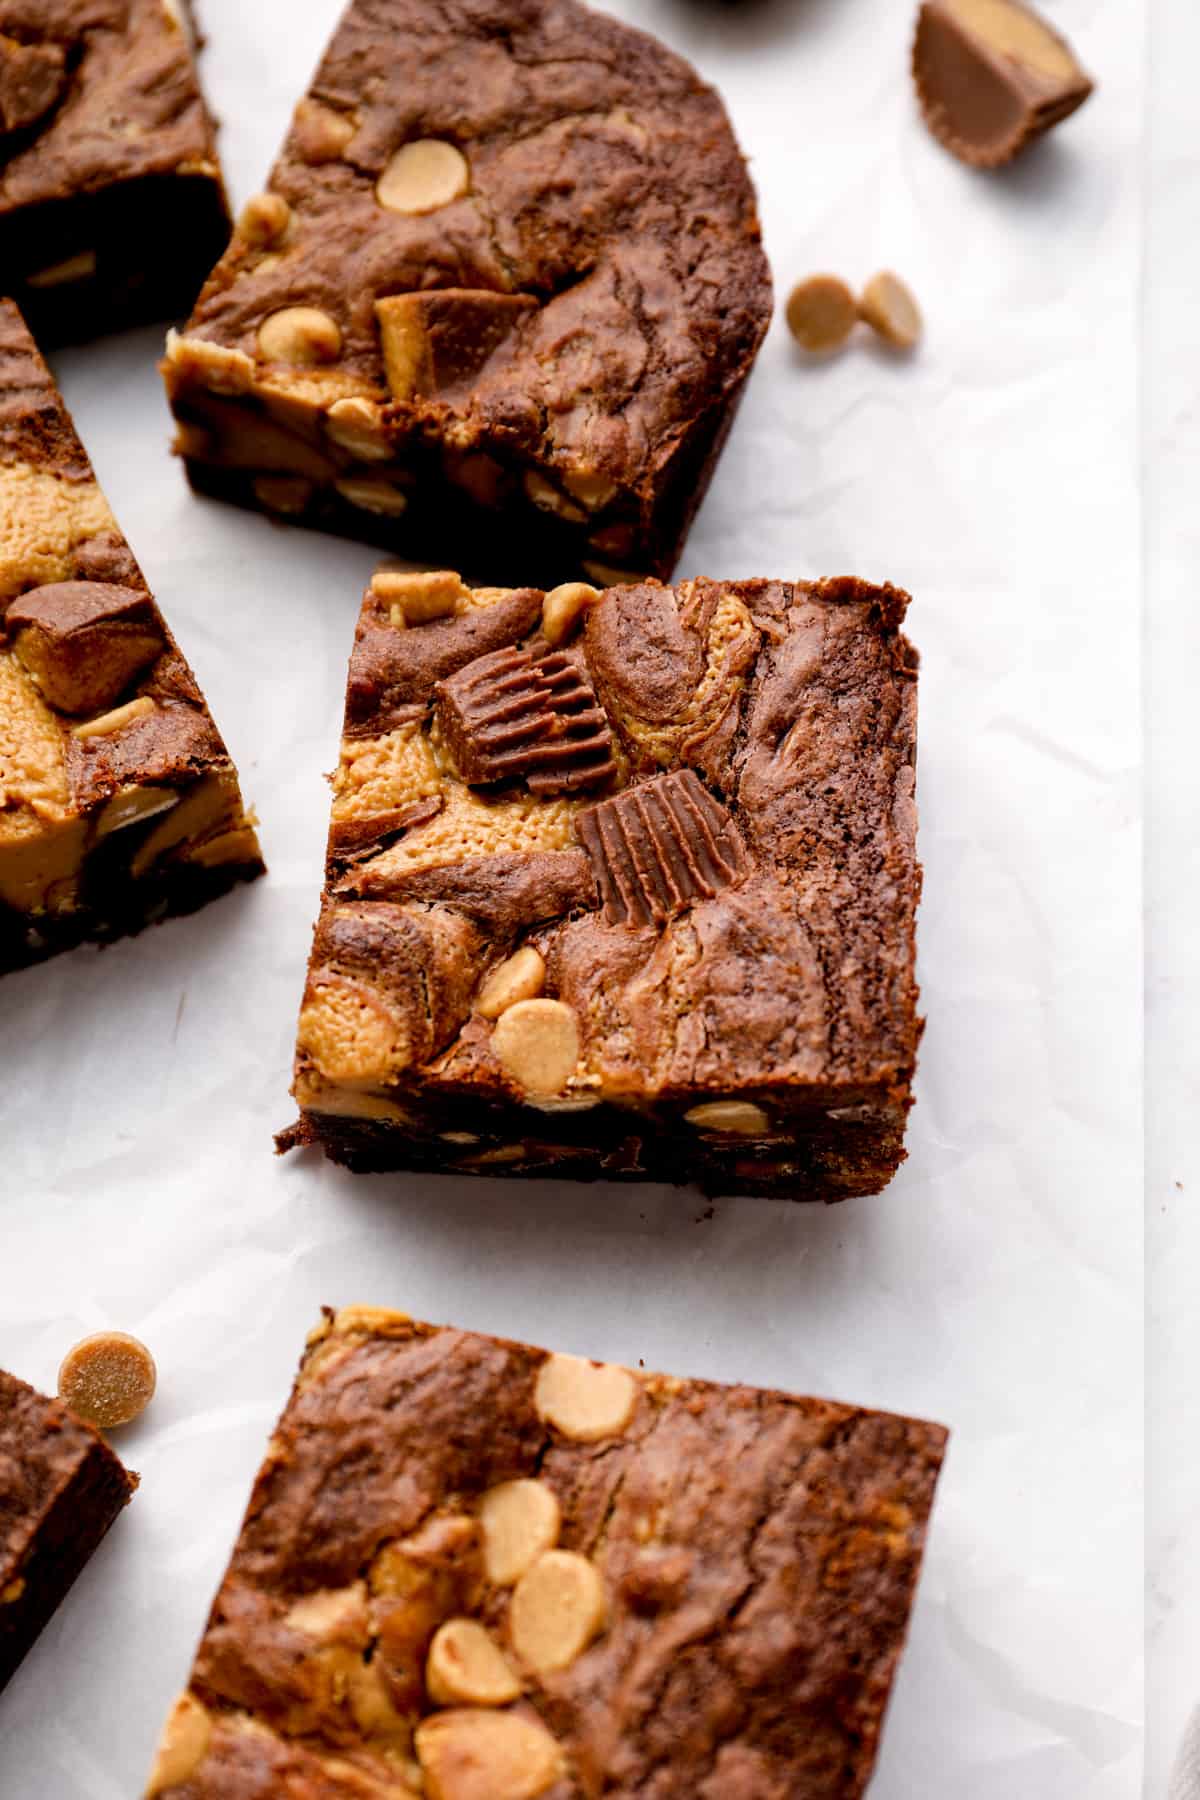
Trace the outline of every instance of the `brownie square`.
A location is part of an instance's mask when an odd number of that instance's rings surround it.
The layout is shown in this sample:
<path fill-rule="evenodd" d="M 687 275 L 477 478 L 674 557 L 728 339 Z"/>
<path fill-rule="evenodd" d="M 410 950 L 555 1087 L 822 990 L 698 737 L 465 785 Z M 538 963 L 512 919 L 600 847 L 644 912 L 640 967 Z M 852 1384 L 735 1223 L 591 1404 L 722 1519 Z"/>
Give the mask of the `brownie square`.
<path fill-rule="evenodd" d="M 198 85 L 187 0 L 0 0 L 0 289 L 14 296 L 42 343 L 86 338 L 141 321 L 185 315 L 229 237 L 230 223 L 212 125 Z"/>
<path fill-rule="evenodd" d="M 0 974 L 86 940 L 105 941 L 165 916 L 192 910 L 263 868 L 253 826 L 244 809 L 234 768 L 186 661 L 180 654 L 99 487 L 58 391 L 13 302 L 0 300 Z"/>
<path fill-rule="evenodd" d="M 357 1306 L 330 1313 L 311 1336 L 290 1401 L 273 1437 L 184 1695 L 170 1716 L 148 1792 L 158 1800 L 261 1800 L 288 1792 L 328 1800 L 576 1800 L 603 1794 L 671 1800 L 859 1800 L 870 1776 L 914 1594 L 946 1433 L 934 1424 L 776 1392 L 647 1374 Z"/>
<path fill-rule="evenodd" d="M 270 176 L 268 192 L 254 199 L 163 368 L 189 476 L 197 488 L 290 519 L 367 538 L 423 560 L 459 559 L 468 542 L 489 574 L 554 583 L 576 572 L 602 582 L 671 572 L 771 316 L 771 292 L 751 184 L 720 99 L 685 62 L 648 36 L 571 0 L 509 0 L 448 8 L 436 0 L 355 0 L 342 19 Z"/>
<path fill-rule="evenodd" d="M 455 575 L 378 573 L 364 600 L 352 658 L 323 897 L 301 1014 L 293 1091 L 303 1115 L 281 1144 L 316 1142 L 349 1167 L 701 1183 L 708 1191 L 829 1200 L 880 1190 L 899 1164 L 920 1027 L 914 971 L 916 655 L 900 631 L 907 595 L 847 578 L 814 583 L 722 582 L 467 590 Z"/>
<path fill-rule="evenodd" d="M 98 1433 L 57 1400 L 47 1398 L 0 1369 L 0 1690 L 4 1687 L 137 1486 L 137 1477 L 129 1473 Z"/>

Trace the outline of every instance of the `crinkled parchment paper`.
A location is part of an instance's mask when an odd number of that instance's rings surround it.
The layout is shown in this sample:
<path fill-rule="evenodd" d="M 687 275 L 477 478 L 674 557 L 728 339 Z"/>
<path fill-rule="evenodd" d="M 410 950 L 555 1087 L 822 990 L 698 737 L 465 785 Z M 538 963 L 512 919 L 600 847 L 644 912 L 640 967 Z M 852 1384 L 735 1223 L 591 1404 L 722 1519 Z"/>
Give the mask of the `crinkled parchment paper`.
<path fill-rule="evenodd" d="M 55 365 L 119 517 L 204 685 L 262 817 L 270 880 L 142 939 L 7 978 L 0 988 L 0 1362 L 46 1386 L 74 1338 L 108 1323 L 144 1336 L 160 1360 L 160 1397 L 121 1444 L 144 1486 L 0 1704 L 0 1791 L 10 1800 L 128 1800 L 139 1791 L 163 1714 L 186 1669 L 306 1330 L 321 1302 L 369 1301 L 650 1367 L 765 1383 L 929 1415 L 954 1427 L 907 1659 L 895 1693 L 873 1796 L 880 1800 L 1130 1800 L 1140 1790 L 1141 1409 L 1138 372 L 1142 42 L 1123 0 L 1052 0 L 1050 8 L 1102 83 L 1074 122 L 1006 174 L 972 174 L 934 145 L 916 119 L 906 74 L 910 0 L 624 0 L 619 9 L 688 54 L 724 91 L 755 172 L 778 287 L 824 266 L 857 280 L 890 265 L 912 282 L 928 315 L 926 346 L 908 363 L 864 342 L 823 367 L 805 367 L 775 325 L 684 562 L 685 574 L 802 576 L 854 572 L 911 588 L 910 632 L 923 653 L 920 790 L 926 886 L 919 941 L 928 1024 L 907 1165 L 886 1196 L 829 1210 L 730 1200 L 706 1212 L 696 1194 L 487 1181 L 357 1179 L 307 1158 L 275 1159 L 270 1133 L 290 1120 L 288 1059 L 319 880 L 347 652 L 371 553 L 191 498 L 169 457 L 152 331 L 62 354 Z M 334 0 L 207 0 L 205 69 L 237 202 L 257 188 L 334 17 Z"/>

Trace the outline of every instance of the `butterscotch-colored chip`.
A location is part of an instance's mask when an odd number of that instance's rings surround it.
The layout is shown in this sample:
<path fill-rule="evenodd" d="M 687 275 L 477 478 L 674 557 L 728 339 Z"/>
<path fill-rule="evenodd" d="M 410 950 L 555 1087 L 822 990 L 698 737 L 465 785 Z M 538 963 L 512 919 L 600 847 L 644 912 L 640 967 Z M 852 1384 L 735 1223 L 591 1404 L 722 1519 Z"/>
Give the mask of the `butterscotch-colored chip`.
<path fill-rule="evenodd" d="M 485 1019 L 497 1019 L 514 1004 L 538 996 L 544 987 L 546 972 L 545 960 L 533 945 L 526 945 L 498 965 L 484 981 L 476 1001 L 476 1009 Z"/>
<path fill-rule="evenodd" d="M 588 1558 L 570 1551 L 552 1550 L 542 1555 L 517 1583 L 510 1606 L 510 1630 L 513 1646 L 523 1663 L 540 1674 L 569 1667 L 603 1627 L 606 1611 L 604 1586 L 598 1570 Z"/>
<path fill-rule="evenodd" d="M 575 523 L 583 523 L 587 516 L 585 509 L 560 491 L 555 485 L 537 471 L 529 469 L 523 477 L 523 485 L 529 499 L 542 510 L 554 513 L 563 518 Z"/>
<path fill-rule="evenodd" d="M 318 308 L 306 306 L 282 308 L 269 315 L 258 328 L 257 339 L 259 351 L 266 360 L 296 367 L 311 367 L 333 361 L 341 351 L 342 335 L 338 324 L 329 314 Z"/>
<path fill-rule="evenodd" d="M 848 339 L 858 319 L 858 308 L 853 294 L 845 282 L 833 275 L 816 274 L 797 284 L 793 289 L 786 304 L 786 321 L 792 336 L 806 351 L 817 354 L 830 352 L 840 347 Z"/>
<path fill-rule="evenodd" d="M 452 571 L 406 572 L 385 569 L 376 571 L 371 580 L 372 592 L 401 615 L 406 623 L 415 625 L 455 614 L 460 603 L 470 596 L 458 573 Z"/>
<path fill-rule="evenodd" d="M 522 1687 L 502 1652 L 483 1625 L 470 1618 L 454 1618 L 440 1626 L 433 1638 L 426 1665 L 426 1688 L 435 1705 L 504 1706 L 519 1696 Z"/>
<path fill-rule="evenodd" d="M 153 1800 L 161 1793 L 186 1783 L 204 1761 L 211 1739 L 211 1720 L 204 1706 L 188 1692 L 177 1697 L 164 1727 L 145 1794 L 145 1800 Z"/>
<path fill-rule="evenodd" d="M 521 1478 L 501 1483 L 486 1492 L 480 1502 L 479 1517 L 483 1532 L 484 1569 L 488 1580 L 495 1586 L 511 1586 L 540 1558 L 557 1544 L 561 1521 L 560 1507 L 554 1491 L 542 1480 Z"/>
<path fill-rule="evenodd" d="M 82 739 L 115 734 L 141 718 L 147 716 L 156 710 L 156 703 L 151 697 L 142 695 L 96 718 L 81 723 L 73 727 L 74 735 Z"/>
<path fill-rule="evenodd" d="M 249 243 L 258 247 L 264 247 L 281 239 L 288 229 L 292 217 L 290 205 L 281 195 L 265 192 L 252 197 L 243 209 L 238 225 L 239 235 Z"/>
<path fill-rule="evenodd" d="M 558 585 L 544 596 L 542 612 L 542 632 L 551 645 L 561 644 L 571 635 L 587 610 L 600 598 L 601 590 L 589 584 L 581 582 L 572 582 Z"/>
<path fill-rule="evenodd" d="M 85 1337 L 68 1352 L 59 1369 L 58 1395 L 79 1417 L 104 1430 L 127 1424 L 140 1415 L 155 1394 L 157 1368 L 147 1347 L 129 1334 L 105 1330 Z"/>
<path fill-rule="evenodd" d="M 398 517 L 407 509 L 408 495 L 395 483 L 382 478 L 348 477 L 335 481 L 334 486 L 339 495 L 353 507 L 383 516 Z"/>
<path fill-rule="evenodd" d="M 910 350 L 918 343 L 923 331 L 922 315 L 915 299 L 909 288 L 893 273 L 884 271 L 875 275 L 866 285 L 859 302 L 859 315 L 879 336 L 896 348 Z"/>
<path fill-rule="evenodd" d="M 751 1102 L 730 1100 L 703 1103 L 688 1110 L 684 1115 L 685 1119 L 699 1129 L 716 1133 L 751 1136 L 762 1136 L 770 1131 L 770 1121 L 762 1108 Z"/>
<path fill-rule="evenodd" d="M 470 185 L 469 166 L 463 153 L 454 145 L 439 139 L 422 139 L 405 144 L 390 157 L 376 185 L 376 195 L 380 205 L 388 210 L 411 215 L 427 213 L 446 205 L 466 193 Z"/>
<path fill-rule="evenodd" d="M 493 1052 L 507 1074 L 530 1094 L 548 1095 L 560 1092 L 576 1069 L 581 1044 L 576 1017 L 571 1008 L 559 1000 L 537 998 L 518 1001 L 500 1015 L 491 1038 Z"/>
<path fill-rule="evenodd" d="M 519 1714 L 467 1708 L 440 1713 L 424 1719 L 415 1731 L 415 1747 L 425 1782 L 426 1800 L 535 1800 L 562 1776 L 564 1765 L 559 1746 L 539 1722 Z"/>
<path fill-rule="evenodd" d="M 298 153 L 303 160 L 311 164 L 318 164 L 339 159 L 355 134 L 357 127 L 352 118 L 307 97 L 298 102 L 293 119 L 293 131 Z"/>
<path fill-rule="evenodd" d="M 559 1353 L 549 1355 L 539 1370 L 534 1391 L 534 1403 L 538 1414 L 574 1441 L 593 1442 L 622 1432 L 631 1420 L 637 1400 L 637 1384 L 631 1372 L 617 1365 L 599 1363 Z"/>

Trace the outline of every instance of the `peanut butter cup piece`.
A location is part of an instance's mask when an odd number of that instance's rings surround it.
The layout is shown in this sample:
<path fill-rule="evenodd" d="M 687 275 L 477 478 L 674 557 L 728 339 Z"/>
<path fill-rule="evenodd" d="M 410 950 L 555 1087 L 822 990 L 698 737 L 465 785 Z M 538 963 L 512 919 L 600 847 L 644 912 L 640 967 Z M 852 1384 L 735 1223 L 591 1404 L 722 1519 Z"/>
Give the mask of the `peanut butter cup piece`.
<path fill-rule="evenodd" d="M 942 145 L 971 166 L 990 168 L 1008 163 L 1036 139 L 1068 117 L 1090 96 L 1094 85 L 1064 38 L 1022 0 L 924 0 L 918 18 L 912 65 L 919 104 L 929 129 Z"/>
<path fill-rule="evenodd" d="M 472 786 L 524 779 L 532 792 L 541 795 L 566 793 L 599 785 L 615 772 L 610 728 L 587 675 L 569 655 L 554 651 L 538 659 L 529 651 L 509 647 L 478 658 L 436 686 L 438 718 L 461 777 Z"/>
<path fill-rule="evenodd" d="M 642 926 L 661 923 L 684 906 L 713 896 L 736 881 L 746 866 L 745 850 L 732 817 L 689 768 L 656 776 L 604 801 L 578 816 L 577 831 L 593 867 L 606 917 L 610 923 Z"/>

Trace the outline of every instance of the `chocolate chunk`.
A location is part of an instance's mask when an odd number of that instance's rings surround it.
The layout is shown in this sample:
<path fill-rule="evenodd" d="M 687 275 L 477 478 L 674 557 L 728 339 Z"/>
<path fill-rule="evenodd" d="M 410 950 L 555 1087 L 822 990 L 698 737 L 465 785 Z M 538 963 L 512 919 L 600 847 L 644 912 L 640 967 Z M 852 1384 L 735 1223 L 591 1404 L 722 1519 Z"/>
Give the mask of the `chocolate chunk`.
<path fill-rule="evenodd" d="M 82 714 L 110 707 L 140 673 L 156 660 L 166 646 L 149 595 L 137 589 L 96 582 L 69 581 L 45 585 L 25 593 L 10 606 L 6 618 L 7 631 L 17 654 L 52 706 L 67 714 Z"/>
<path fill-rule="evenodd" d="M 913 55 L 913 74 L 923 115 L 934 136 L 959 159 L 978 167 L 995 167 L 1008 162 L 1035 139 L 1074 112 L 1090 95 L 1094 86 L 1065 40 L 1032 9 L 1014 0 L 925 0 L 919 15 Z"/>
<path fill-rule="evenodd" d="M 0 34 L 0 136 L 28 129 L 42 119 L 59 100 L 67 81 L 66 57 L 62 47 L 54 43 L 25 43 Z"/>
<path fill-rule="evenodd" d="M 639 926 L 662 922 L 674 912 L 695 901 L 712 897 L 735 882 L 747 866 L 744 846 L 728 810 L 710 794 L 691 769 L 664 773 L 618 794 L 581 814 L 576 826 L 595 873 L 606 918 L 612 923 Z"/>
<path fill-rule="evenodd" d="M 615 773 L 610 728 L 586 674 L 570 656 L 556 651 L 535 660 L 531 651 L 508 648 L 480 657 L 436 686 L 439 722 L 463 779 L 473 786 L 525 778 L 530 790 L 539 795 L 564 793 L 596 786 Z"/>
<path fill-rule="evenodd" d="M 446 289 L 390 296 L 375 302 L 386 374 L 393 400 L 400 402 L 438 395 L 470 381 L 526 315 L 538 309 L 532 296 L 468 290 Z"/>

